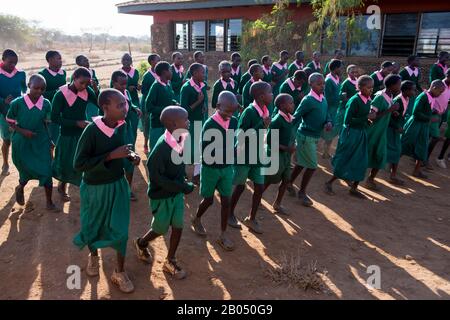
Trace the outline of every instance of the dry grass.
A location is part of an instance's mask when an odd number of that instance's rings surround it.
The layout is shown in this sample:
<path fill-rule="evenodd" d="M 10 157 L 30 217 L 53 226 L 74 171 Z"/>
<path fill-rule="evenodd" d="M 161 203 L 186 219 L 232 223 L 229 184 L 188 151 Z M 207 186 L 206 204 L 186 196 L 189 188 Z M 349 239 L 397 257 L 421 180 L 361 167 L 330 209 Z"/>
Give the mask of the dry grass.
<path fill-rule="evenodd" d="M 265 270 L 265 275 L 273 282 L 277 285 L 285 285 L 289 287 L 296 287 L 305 291 L 309 289 L 316 291 L 324 291 L 324 284 L 317 268 L 317 261 L 311 261 L 306 264 L 301 260 L 300 250 L 295 254 L 291 253 L 289 256 L 283 251 L 279 260 L 278 266 L 274 267 L 268 266 Z"/>

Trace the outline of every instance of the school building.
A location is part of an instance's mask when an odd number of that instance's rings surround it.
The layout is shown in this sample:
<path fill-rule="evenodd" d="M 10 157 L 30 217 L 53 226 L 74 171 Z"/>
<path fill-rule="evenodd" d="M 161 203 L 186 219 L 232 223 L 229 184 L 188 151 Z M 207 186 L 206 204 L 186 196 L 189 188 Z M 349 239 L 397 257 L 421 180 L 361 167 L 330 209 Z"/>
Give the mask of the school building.
<path fill-rule="evenodd" d="M 244 21 L 255 20 L 265 13 L 269 13 L 276 1 L 270 0 L 137 0 L 123 3 L 117 5 L 118 13 L 153 16 L 153 23 L 151 30 L 152 47 L 159 53 L 166 54 L 175 50 L 179 51 L 188 52 L 199 50 L 212 53 L 223 53 L 235 51 L 239 51 L 241 44 L 241 38 Z M 434 0 L 380 0 L 364 2 L 366 7 L 361 9 L 362 17 L 357 21 L 364 35 L 357 43 L 353 43 L 351 48 L 345 48 L 345 38 L 342 47 L 352 56 L 380 57 L 385 56 L 406 56 L 414 53 L 424 56 L 435 56 L 436 52 L 443 50 L 450 50 L 450 1 Z M 292 0 L 289 8 L 292 12 L 294 21 L 304 21 L 312 18 L 312 9 L 308 1 L 302 0 L 299 7 L 296 0 Z M 367 22 L 370 16 L 366 14 L 367 6 L 376 5 L 381 9 L 379 28 L 367 28 Z"/>

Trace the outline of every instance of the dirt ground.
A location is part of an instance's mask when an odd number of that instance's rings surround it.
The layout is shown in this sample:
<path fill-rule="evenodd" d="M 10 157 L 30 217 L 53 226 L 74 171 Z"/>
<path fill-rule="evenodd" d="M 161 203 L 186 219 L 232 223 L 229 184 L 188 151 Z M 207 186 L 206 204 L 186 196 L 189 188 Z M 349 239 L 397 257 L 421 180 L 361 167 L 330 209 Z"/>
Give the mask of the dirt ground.
<path fill-rule="evenodd" d="M 204 224 L 209 233 L 207 239 L 199 238 L 190 229 L 189 216 L 194 213 L 200 200 L 197 190 L 186 198 L 185 229 L 178 253 L 178 259 L 188 272 L 188 278 L 181 281 L 173 280 L 161 271 L 168 245 L 168 237 L 157 239 L 150 247 L 156 261 L 150 267 L 138 261 L 130 240 L 126 267 L 136 287 L 135 293 L 127 295 L 121 293 L 108 281 L 115 265 L 115 253 L 109 249 L 101 250 L 101 273 L 99 278 L 89 278 L 82 272 L 81 289 L 68 290 L 67 285 L 67 267 L 78 264 L 83 270 L 87 261 L 88 250 L 80 251 L 72 244 L 72 239 L 79 229 L 79 189 L 70 187 L 71 202 L 63 205 L 63 213 L 46 213 L 43 189 L 33 182 L 26 187 L 25 197 L 34 204 L 36 210 L 25 213 L 10 210 L 16 208 L 14 191 L 19 175 L 11 162 L 11 175 L 0 179 L 0 299 L 272 299 L 450 299 L 450 192 L 450 170 L 434 169 L 426 182 L 409 176 L 414 164 L 409 159 L 403 158 L 400 167 L 402 177 L 407 183 L 405 187 L 395 187 L 386 182 L 387 172 L 381 172 L 378 181 L 383 190 L 376 193 L 362 189 L 370 200 L 362 201 L 349 197 L 344 184 L 336 185 L 336 196 L 330 197 L 323 192 L 323 183 L 329 178 L 331 167 L 329 161 L 320 159 L 320 166 L 311 183 L 309 193 L 314 202 L 313 208 L 302 207 L 298 199 L 286 196 L 284 204 L 291 213 L 290 217 L 274 215 L 269 208 L 276 195 L 276 187 L 271 187 L 265 194 L 258 218 L 264 230 L 263 236 L 250 233 L 244 226 L 242 230 L 229 230 L 236 247 L 235 252 L 224 252 L 215 242 L 219 232 L 220 207 L 217 201 L 205 215 Z M 315 262 L 318 276 L 323 280 L 323 289 L 305 291 L 293 285 L 274 283 L 266 271 L 279 263 L 285 257 L 298 259 L 304 266 Z M 146 193 L 147 181 L 145 162 L 135 172 L 133 188 L 139 199 L 131 205 L 130 239 L 142 235 L 150 225 L 151 219 Z M 379 266 L 381 274 L 381 289 L 370 289 L 366 284 L 369 266 Z M 237 207 L 236 215 L 242 219 L 249 211 L 251 199 L 250 184 Z M 138 135 L 137 150 L 144 160 L 142 135 Z M 56 195 L 57 205 L 62 206 Z"/>

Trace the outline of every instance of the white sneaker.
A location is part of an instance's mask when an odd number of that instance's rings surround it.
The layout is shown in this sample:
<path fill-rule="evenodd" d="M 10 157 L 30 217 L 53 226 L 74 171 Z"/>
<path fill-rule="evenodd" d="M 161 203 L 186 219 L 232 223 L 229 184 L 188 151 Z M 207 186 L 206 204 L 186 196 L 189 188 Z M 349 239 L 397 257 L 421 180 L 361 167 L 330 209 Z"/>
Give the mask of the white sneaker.
<path fill-rule="evenodd" d="M 447 169 L 446 161 L 443 159 L 436 159 L 436 163 L 438 167 L 443 169 Z"/>

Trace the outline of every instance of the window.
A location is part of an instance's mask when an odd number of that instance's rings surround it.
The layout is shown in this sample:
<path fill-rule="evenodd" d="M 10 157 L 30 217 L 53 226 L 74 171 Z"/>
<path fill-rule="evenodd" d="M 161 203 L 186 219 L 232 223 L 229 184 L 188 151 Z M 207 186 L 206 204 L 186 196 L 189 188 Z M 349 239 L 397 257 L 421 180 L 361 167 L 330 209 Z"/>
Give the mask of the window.
<path fill-rule="evenodd" d="M 224 44 L 225 37 L 224 39 L 224 22 L 223 20 L 221 21 L 210 21 L 209 24 L 208 45 L 208 50 L 211 51 L 224 51 L 225 47 Z"/>
<path fill-rule="evenodd" d="M 240 50 L 242 31 L 242 20 L 240 19 L 231 19 L 228 21 L 227 36 L 227 51 L 238 51 Z"/>
<path fill-rule="evenodd" d="M 192 50 L 198 50 L 205 51 L 206 47 L 206 34 L 205 21 L 193 21 L 192 24 L 191 46 Z"/>
<path fill-rule="evenodd" d="M 436 13 L 424 13 L 422 16 L 422 21 L 418 39 L 417 42 L 417 53 L 421 55 L 430 55 L 434 56 L 441 51 L 450 51 L 450 12 L 438 12 Z"/>
<path fill-rule="evenodd" d="M 390 14 L 386 15 L 385 27 L 384 31 L 382 49 L 382 55 L 409 56 L 407 55 L 413 54 L 414 50 L 418 25 L 419 19 L 419 15 L 416 13 L 412 14 Z"/>
<path fill-rule="evenodd" d="M 175 23 L 175 50 L 187 50 L 189 49 L 188 44 L 188 23 L 186 22 L 181 22 L 179 23 Z"/>

